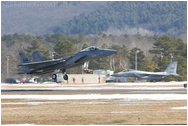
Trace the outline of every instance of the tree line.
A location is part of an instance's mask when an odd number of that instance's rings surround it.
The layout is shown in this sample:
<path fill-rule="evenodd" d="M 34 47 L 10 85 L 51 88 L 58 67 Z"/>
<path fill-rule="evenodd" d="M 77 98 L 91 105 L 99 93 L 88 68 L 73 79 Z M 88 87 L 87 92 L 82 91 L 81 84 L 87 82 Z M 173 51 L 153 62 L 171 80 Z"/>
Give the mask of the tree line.
<path fill-rule="evenodd" d="M 156 71 L 154 72 L 164 71 L 165 69 L 171 61 L 178 61 L 178 69 L 177 73 L 182 77 L 172 77 L 163 79 L 167 81 L 177 80 L 181 81 L 183 80 L 187 80 L 187 46 L 181 39 L 177 39 L 166 35 L 163 35 L 156 38 L 153 44 L 153 48 L 150 48 L 148 52 L 145 52 L 141 49 L 137 47 L 130 49 L 125 45 L 120 45 L 115 43 L 110 45 L 104 42 L 99 48 L 108 49 L 113 49 L 117 51 L 117 54 L 106 57 L 101 58 L 90 61 L 89 69 L 96 70 L 96 69 L 113 70 L 116 72 L 119 72 L 125 69 L 135 69 L 135 52 L 138 51 L 137 55 L 138 67 L 137 65 L 138 70 L 149 71 Z M 39 53 L 44 59 L 49 60 L 55 58 L 65 57 L 73 54 L 80 50 L 88 47 L 92 45 L 92 44 L 88 42 L 89 38 L 82 33 L 78 35 L 66 35 L 58 33 L 45 36 L 37 36 L 22 34 L 6 35 L 2 36 L 2 47 L 1 60 L 2 76 L 6 75 L 6 56 L 9 55 L 10 63 L 10 68 L 11 74 L 15 74 L 21 69 L 16 66 L 20 63 L 18 53 L 19 50 L 23 50 L 29 57 L 32 61 L 32 51 L 38 50 Z M 82 69 L 81 66 L 74 68 L 68 70 L 68 73 L 82 73 Z M 129 37 L 127 34 L 125 37 Z M 99 36 L 95 36 L 96 39 Z M 54 55 L 52 58 L 52 53 Z M 104 34 L 101 36 L 105 36 Z M 15 52 L 13 51 L 15 48 Z"/>

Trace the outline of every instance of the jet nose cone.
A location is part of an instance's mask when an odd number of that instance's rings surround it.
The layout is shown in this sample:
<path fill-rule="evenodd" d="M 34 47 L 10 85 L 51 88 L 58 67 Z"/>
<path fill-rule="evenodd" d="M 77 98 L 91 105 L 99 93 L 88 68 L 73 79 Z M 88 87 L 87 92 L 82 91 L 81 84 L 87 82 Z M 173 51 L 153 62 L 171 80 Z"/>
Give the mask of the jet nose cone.
<path fill-rule="evenodd" d="M 119 75 L 117 72 L 116 74 L 112 74 L 111 76 L 118 77 Z"/>
<path fill-rule="evenodd" d="M 117 53 L 117 51 L 115 50 L 108 50 L 108 51 L 107 55 L 111 55 Z"/>
<path fill-rule="evenodd" d="M 114 54 L 118 52 L 115 50 L 111 50 L 112 54 Z"/>

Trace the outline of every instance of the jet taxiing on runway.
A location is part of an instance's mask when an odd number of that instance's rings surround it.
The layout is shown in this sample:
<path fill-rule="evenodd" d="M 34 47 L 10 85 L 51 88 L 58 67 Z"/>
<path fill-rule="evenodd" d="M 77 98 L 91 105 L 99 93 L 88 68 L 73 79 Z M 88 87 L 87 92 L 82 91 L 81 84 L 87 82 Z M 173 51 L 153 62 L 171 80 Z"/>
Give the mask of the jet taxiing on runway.
<path fill-rule="evenodd" d="M 54 73 L 52 77 L 53 80 L 56 80 L 57 76 L 57 73 L 61 70 L 64 74 L 64 76 L 63 76 L 65 80 L 68 80 L 68 76 L 66 73 L 66 69 L 71 68 L 76 66 L 81 65 L 85 62 L 90 61 L 90 60 L 106 56 L 108 56 L 117 52 L 118 51 L 107 49 L 100 49 L 94 46 L 93 46 L 86 48 L 74 54 L 73 55 L 58 59 L 44 61 L 44 59 L 39 55 L 37 51 L 35 51 L 32 53 L 34 61 L 35 62 L 31 62 L 30 60 L 24 52 L 22 51 L 19 52 L 21 65 L 18 65 L 22 67 L 22 72 L 20 72 L 20 74 L 24 73 L 31 74 L 42 74 L 52 72 L 54 71 Z"/>
<path fill-rule="evenodd" d="M 171 62 L 168 66 L 164 72 L 153 72 L 139 71 L 131 69 L 128 69 L 118 73 L 112 75 L 112 76 L 117 77 L 137 77 L 143 79 L 150 79 L 152 81 L 159 80 L 169 76 L 180 76 L 176 73 L 177 71 L 177 66 L 178 62 Z"/>

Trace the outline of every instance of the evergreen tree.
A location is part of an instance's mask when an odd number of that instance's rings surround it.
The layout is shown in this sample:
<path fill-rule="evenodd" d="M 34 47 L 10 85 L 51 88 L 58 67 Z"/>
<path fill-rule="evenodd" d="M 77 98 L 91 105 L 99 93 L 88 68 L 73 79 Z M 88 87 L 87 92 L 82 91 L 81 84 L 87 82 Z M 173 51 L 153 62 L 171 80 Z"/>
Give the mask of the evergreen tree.
<path fill-rule="evenodd" d="M 33 59 L 32 54 L 33 51 L 37 51 L 38 49 L 39 56 L 40 54 L 42 58 L 46 59 L 50 59 L 50 54 L 48 50 L 43 46 L 42 45 L 40 41 L 36 39 L 35 39 L 31 41 L 31 47 L 29 47 L 26 49 L 25 50 L 25 51 L 30 59 Z"/>
<path fill-rule="evenodd" d="M 150 53 L 155 54 L 155 60 L 158 54 L 158 59 L 161 59 L 157 61 L 159 68 L 160 71 L 164 71 L 171 61 L 177 61 L 178 63 L 178 67 L 177 72 L 182 78 L 175 77 L 165 78 L 164 80 L 168 81 L 173 80 L 186 80 L 187 72 L 187 46 L 181 39 L 177 39 L 177 40 L 173 38 L 166 35 L 164 35 L 157 39 L 157 40 L 154 44 L 154 48 L 150 50 Z M 162 56 L 161 58 L 159 57 Z"/>
<path fill-rule="evenodd" d="M 105 44 L 105 43 L 100 47 L 103 49 L 108 49 L 108 45 Z"/>
<path fill-rule="evenodd" d="M 84 49 L 90 46 L 86 43 L 84 43 L 84 46 L 83 44 L 82 49 Z"/>
<path fill-rule="evenodd" d="M 144 70 L 144 66 L 143 68 L 145 56 L 143 51 L 140 49 L 136 47 L 132 49 L 131 50 L 129 58 L 131 66 L 131 69 L 135 69 L 135 58 L 136 54 L 135 56 L 136 51 L 140 51 L 137 53 L 137 69 L 140 70 Z"/>
<path fill-rule="evenodd" d="M 142 68 L 144 71 L 148 71 L 152 72 L 156 70 L 158 68 L 156 63 L 152 60 L 150 55 L 149 54 L 145 57 L 144 62 L 143 64 L 142 62 Z"/>
<path fill-rule="evenodd" d="M 69 56 L 75 53 L 77 50 L 74 44 L 68 40 L 64 41 L 59 40 L 57 44 L 54 46 L 54 50 L 56 54 L 55 57 L 57 58 Z"/>
<path fill-rule="evenodd" d="M 91 60 L 90 63 L 90 68 L 94 70 L 97 69 L 110 70 L 111 69 L 110 64 L 110 56 L 106 56 L 108 57 L 104 57 L 97 59 Z M 103 48 L 107 48 L 107 46 L 108 45 L 104 44 L 100 47 Z"/>

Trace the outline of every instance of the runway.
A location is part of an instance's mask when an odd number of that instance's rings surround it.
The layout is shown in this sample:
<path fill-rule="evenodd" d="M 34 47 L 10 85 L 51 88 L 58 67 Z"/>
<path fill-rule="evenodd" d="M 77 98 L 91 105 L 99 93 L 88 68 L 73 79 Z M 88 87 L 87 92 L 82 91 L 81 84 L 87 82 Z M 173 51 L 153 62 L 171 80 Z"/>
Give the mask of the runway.
<path fill-rule="evenodd" d="M 27 89 L 19 89 L 15 90 L 1 90 L 1 94 L 4 95 L 8 95 L 6 94 L 13 95 L 19 95 L 17 94 L 24 95 L 28 95 L 30 94 L 35 95 L 39 94 L 37 95 L 66 95 L 87 94 L 186 94 L 187 92 L 187 90 L 185 89 L 157 89 L 159 90 L 153 89 L 145 89 L 141 90 L 135 89 L 106 89 L 88 90 L 81 89 L 75 90 L 66 89 L 68 90 L 59 89 L 61 90 L 42 89 L 31 89 L 33 90 Z"/>
<path fill-rule="evenodd" d="M 183 88 L 186 82 L 172 82 L 164 83 L 160 83 L 115 83 L 107 84 L 109 83 L 99 84 L 58 84 L 54 83 L 46 84 L 1 84 L 1 123 L 4 125 L 53 125 L 152 125 L 159 125 L 163 124 L 168 125 L 187 125 L 187 88 Z"/>
<path fill-rule="evenodd" d="M 20 95 L 18 94 L 25 95 L 67 95 L 86 94 L 186 94 L 187 92 L 187 88 L 184 88 L 183 85 L 186 82 L 169 82 L 167 83 L 126 83 L 98 84 L 55 84 L 57 83 L 49 84 L 2 84 L 1 87 L 1 94 L 4 95 Z"/>

